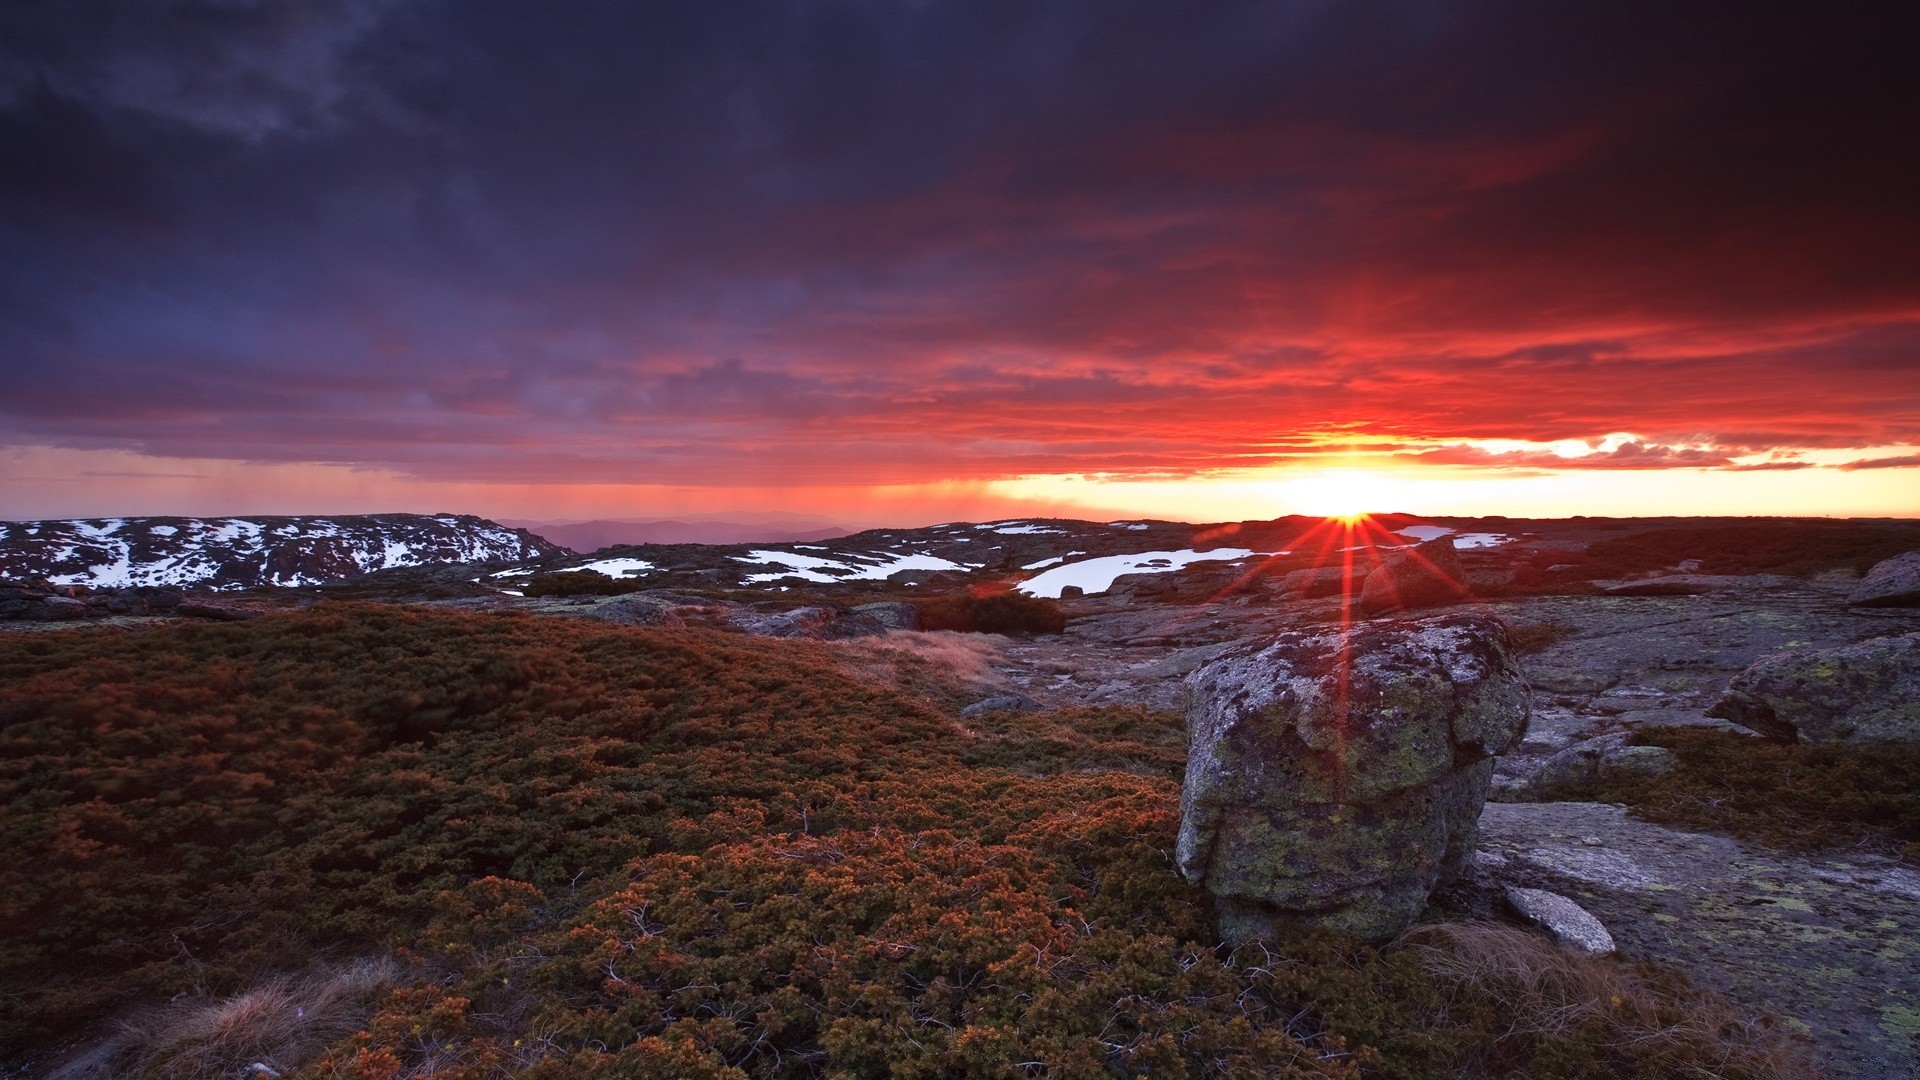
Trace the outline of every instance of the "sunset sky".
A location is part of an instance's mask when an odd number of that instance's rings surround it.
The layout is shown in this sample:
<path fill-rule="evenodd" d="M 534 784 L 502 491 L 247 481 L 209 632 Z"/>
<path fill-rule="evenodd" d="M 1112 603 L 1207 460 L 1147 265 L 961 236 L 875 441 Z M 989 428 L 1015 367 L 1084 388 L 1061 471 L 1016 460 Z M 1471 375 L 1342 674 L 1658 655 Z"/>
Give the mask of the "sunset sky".
<path fill-rule="evenodd" d="M 1872 6 L 1631 3 L 773 3 L 47 2 L 0 7 L 0 517 L 419 510 L 550 520 L 775 509 L 892 525 L 1035 514 L 1230 519 L 1362 509 L 1440 514 L 1920 514 L 1920 69 L 1903 28 L 1878 24 Z"/>

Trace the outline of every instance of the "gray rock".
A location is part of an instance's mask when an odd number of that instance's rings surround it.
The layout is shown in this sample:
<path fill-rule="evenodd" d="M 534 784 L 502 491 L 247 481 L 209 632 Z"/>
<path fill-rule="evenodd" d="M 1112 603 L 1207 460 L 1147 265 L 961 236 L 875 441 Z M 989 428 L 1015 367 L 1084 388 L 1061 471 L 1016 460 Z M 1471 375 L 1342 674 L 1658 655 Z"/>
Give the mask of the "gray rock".
<path fill-rule="evenodd" d="M 1361 611 L 1368 616 L 1428 607 L 1456 604 L 1473 599 L 1463 582 L 1465 577 L 1451 538 L 1442 537 L 1388 555 L 1366 578 L 1360 599 Z"/>
<path fill-rule="evenodd" d="M 68 620 L 84 618 L 87 614 L 87 604 L 83 601 L 75 598 L 63 596 L 46 596 L 39 601 L 41 610 L 38 614 L 41 618 L 53 620 Z"/>
<path fill-rule="evenodd" d="M 1592 582 L 1601 595 L 1631 597 L 1687 596 L 1723 592 L 1802 587 L 1803 583 L 1796 579 L 1779 575 L 1731 575 L 1673 574 L 1663 576 L 1623 581 L 1600 580 Z"/>
<path fill-rule="evenodd" d="M 971 718 L 993 712 L 1008 711 L 1026 712 L 1039 711 L 1044 707 L 1038 702 L 1021 694 L 1001 694 L 991 696 L 969 704 L 960 710 L 960 717 Z"/>
<path fill-rule="evenodd" d="M 1785 741 L 1829 742 L 1886 740 L 1908 742 L 1920 741 L 1920 633 L 1877 638 L 1837 648 L 1778 654 L 1761 658 L 1733 678 L 1726 694 L 1707 712 L 1769 737 Z"/>
<path fill-rule="evenodd" d="M 1873 566 L 1848 598 L 1848 605 L 1862 607 L 1905 607 L 1920 606 L 1920 550 L 1886 559 Z"/>
<path fill-rule="evenodd" d="M 1479 880 L 1548 890 L 1571 898 L 1603 923 L 1624 953 L 1685 971 L 1690 978 L 1729 996 L 1752 1013 L 1771 1012 L 1805 1026 L 1822 1059 L 1820 1075 L 1867 1080 L 1920 1075 L 1920 1046 L 1902 1008 L 1920 981 L 1920 879 L 1897 861 L 1853 851 L 1803 857 L 1747 846 L 1725 835 L 1682 831 L 1635 819 L 1622 806 L 1590 803 L 1488 804 L 1480 823 L 1482 850 L 1475 866 Z"/>
<path fill-rule="evenodd" d="M 1630 745 L 1631 733 L 1619 732 L 1583 741 L 1567 747 L 1552 755 L 1535 776 L 1533 786 L 1542 790 L 1561 787 L 1579 787 L 1625 775 L 1653 776 L 1668 772 L 1678 763 L 1673 752 L 1663 747 Z"/>
<path fill-rule="evenodd" d="M 1239 647 L 1187 677 L 1189 751 L 1176 856 L 1180 871 L 1214 895 L 1222 939 L 1240 941 L 1272 936 L 1286 923 L 1322 926 L 1381 941 L 1401 931 L 1425 905 L 1433 887 L 1465 870 L 1493 772 L 1492 756 L 1516 744 L 1526 727 L 1530 699 L 1499 622 L 1484 616 L 1464 614 L 1281 633 L 1272 639 Z"/>
<path fill-rule="evenodd" d="M 843 613 L 832 607 L 808 606 L 770 614 L 742 611 L 729 615 L 729 622 L 736 628 L 754 635 L 789 638 L 797 637 L 835 640 L 884 635 L 888 627 L 872 615 L 856 613 Z"/>
<path fill-rule="evenodd" d="M 919 628 L 919 608 L 910 603 L 893 601 L 857 605 L 851 609 L 851 613 L 869 616 L 877 620 L 888 629 L 915 630 Z"/>
<path fill-rule="evenodd" d="M 642 592 L 618 596 L 597 602 L 590 611 L 582 612 L 585 617 L 624 625 L 678 628 L 686 625 L 685 613 L 689 606 L 678 596 Z"/>
<path fill-rule="evenodd" d="M 1593 955 L 1607 955 L 1615 952 L 1615 943 L 1610 933 L 1600 921 L 1571 899 L 1549 891 L 1513 886 L 1505 888 L 1505 898 L 1510 908 L 1523 919 L 1543 930 L 1559 944 L 1567 948 Z"/>

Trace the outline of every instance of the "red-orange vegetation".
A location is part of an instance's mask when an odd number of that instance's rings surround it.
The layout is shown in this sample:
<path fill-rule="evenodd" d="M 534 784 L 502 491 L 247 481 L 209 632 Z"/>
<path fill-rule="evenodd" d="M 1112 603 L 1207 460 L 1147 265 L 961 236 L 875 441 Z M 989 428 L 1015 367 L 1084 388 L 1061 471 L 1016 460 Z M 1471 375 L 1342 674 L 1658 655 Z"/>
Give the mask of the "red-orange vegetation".
<path fill-rule="evenodd" d="M 1618 1028 L 1602 1009 L 1571 1025 L 1521 1024 L 1499 987 L 1446 974 L 1417 949 L 1375 949 L 1323 935 L 1229 951 L 1215 946 L 1206 898 L 1172 871 L 1182 741 L 1177 717 L 1135 709 L 1090 709 L 962 723 L 933 701 L 848 675 L 831 645 L 686 631 L 635 630 L 572 620 L 344 605 L 243 623 L 0 637 L 0 843 L 10 856 L 0 867 L 0 1024 L 23 1050 L 139 1000 L 238 993 L 331 956 L 393 955 L 401 975 L 367 1005 L 366 1023 L 297 1070 L 304 1077 L 940 1077 L 1602 1075 L 1767 1075 L 1768 1046 Z M 1691 1000 L 1678 979 L 1652 996 L 1656 1013 L 1680 1018 Z"/>

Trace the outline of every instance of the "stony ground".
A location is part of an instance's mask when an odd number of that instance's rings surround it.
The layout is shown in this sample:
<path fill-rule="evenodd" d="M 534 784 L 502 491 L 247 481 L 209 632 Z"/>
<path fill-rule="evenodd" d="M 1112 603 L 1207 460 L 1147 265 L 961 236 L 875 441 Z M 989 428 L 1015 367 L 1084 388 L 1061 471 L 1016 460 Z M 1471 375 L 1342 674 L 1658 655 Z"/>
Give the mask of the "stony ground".
<path fill-rule="evenodd" d="M 1767 852 L 1722 836 L 1686 832 L 1634 820 L 1618 807 L 1584 803 L 1494 803 L 1483 816 L 1482 864 L 1489 879 L 1547 888 L 1574 897 L 1607 924 L 1623 952 L 1684 970 L 1749 1008 L 1774 1014 L 1812 1040 L 1826 1069 L 1834 1076 L 1871 1078 L 1920 1075 L 1920 871 L 1872 855 L 1805 858 Z M 1533 729 L 1517 752 L 1499 763 L 1509 783 L 1529 777 L 1551 754 L 1583 738 L 1642 725 L 1729 726 L 1705 714 L 1733 675 L 1766 653 L 1847 644 L 1877 636 L 1920 630 L 1920 610 L 1850 609 L 1843 603 L 1851 583 L 1756 577 L 1720 579 L 1709 593 L 1680 596 L 1550 596 L 1492 602 L 1485 607 L 1515 626 L 1543 628 L 1531 637 L 1547 643 L 1522 659 L 1535 692 Z M 1338 617 L 1333 603 L 1278 605 L 1248 597 L 1184 607 L 1141 604 L 1116 596 L 1078 601 L 1077 616 L 1064 637 L 1002 642 L 994 667 L 1007 685 L 1047 706 L 1132 701 L 1164 709 L 1181 707 L 1181 677 L 1244 635 Z"/>

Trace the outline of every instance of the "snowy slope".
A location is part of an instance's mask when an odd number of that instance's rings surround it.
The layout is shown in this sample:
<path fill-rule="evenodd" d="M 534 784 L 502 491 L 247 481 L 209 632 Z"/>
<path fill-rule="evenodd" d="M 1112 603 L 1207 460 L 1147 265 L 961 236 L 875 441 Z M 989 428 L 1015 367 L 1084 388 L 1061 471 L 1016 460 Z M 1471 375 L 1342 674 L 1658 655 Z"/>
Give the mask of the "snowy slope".
<path fill-rule="evenodd" d="M 44 577 L 54 583 L 107 587 L 138 585 L 243 587 L 312 585 L 384 569 L 432 564 L 514 561 L 551 557 L 561 550 L 539 538 L 474 516 L 390 514 L 328 517 L 177 518 L 160 517 L 0 522 L 0 577 Z"/>

